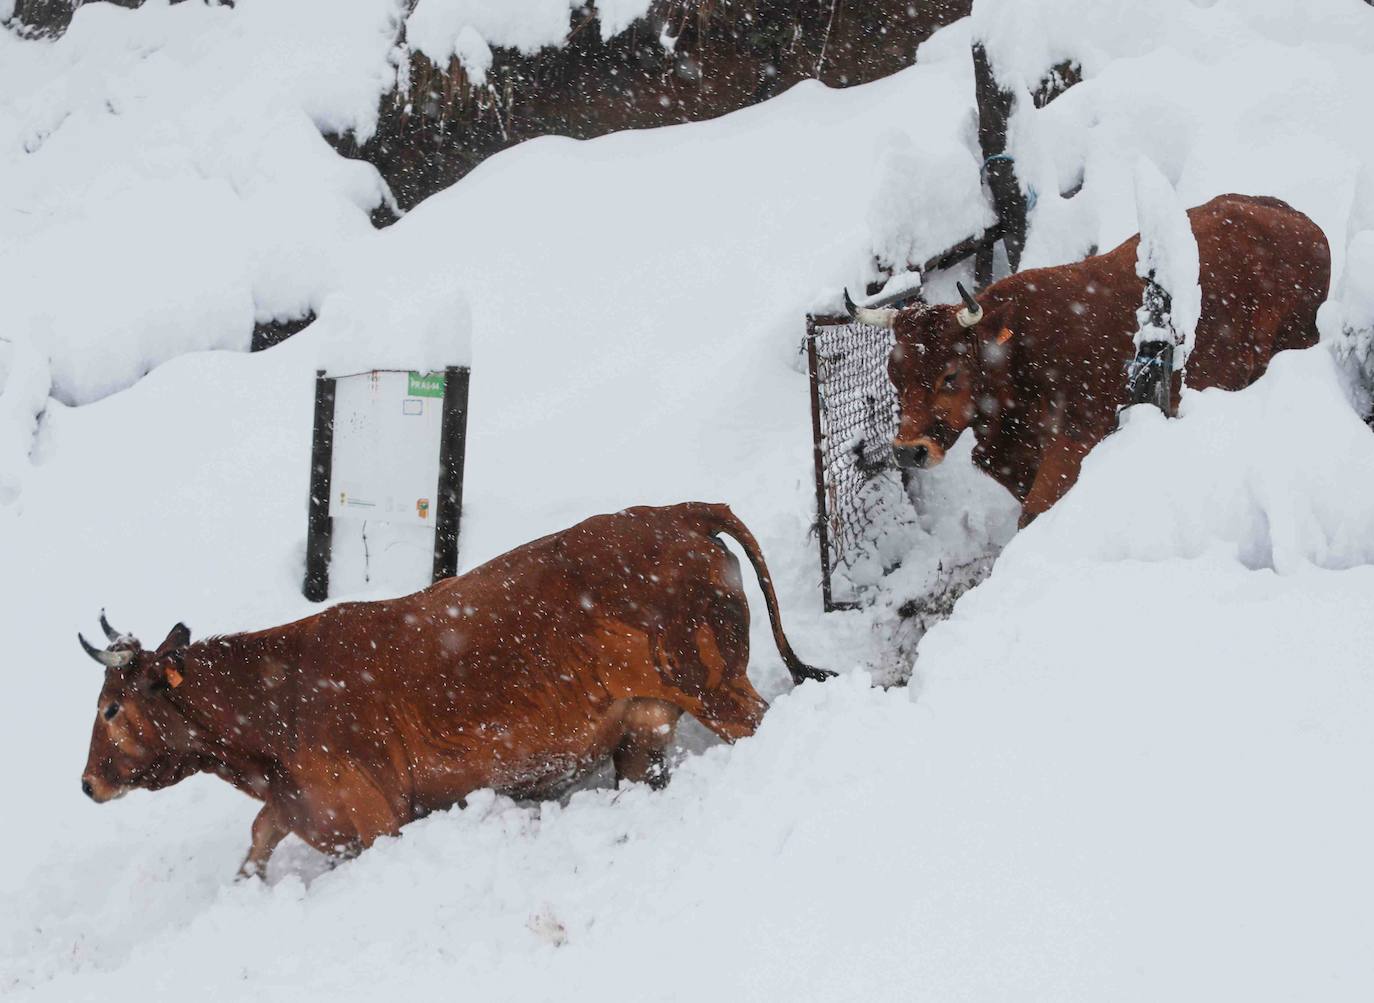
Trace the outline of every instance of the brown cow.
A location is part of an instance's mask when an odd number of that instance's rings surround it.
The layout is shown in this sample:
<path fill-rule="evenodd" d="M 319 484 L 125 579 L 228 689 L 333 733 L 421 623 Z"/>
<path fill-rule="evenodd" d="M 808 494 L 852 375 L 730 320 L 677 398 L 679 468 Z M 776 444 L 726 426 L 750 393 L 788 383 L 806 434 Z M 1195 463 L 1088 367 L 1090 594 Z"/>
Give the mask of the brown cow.
<path fill-rule="evenodd" d="M 963 430 L 971 426 L 977 439 L 973 460 L 1023 503 L 1022 525 L 1052 506 L 1076 481 L 1082 457 L 1114 428 L 1116 411 L 1125 402 L 1126 368 L 1135 355 L 1133 337 L 1145 283 L 1135 274 L 1138 235 L 1107 253 L 1072 264 L 1025 271 L 990 285 L 975 302 L 967 293 L 964 307 L 920 305 L 902 310 L 851 310 L 860 320 L 894 328 L 896 343 L 889 359 L 889 375 L 898 395 L 901 422 L 893 446 L 895 459 L 903 467 L 928 467 L 939 463 Z M 1309 218 L 1274 198 L 1224 195 L 1188 212 L 1199 250 L 1202 311 L 1186 372 L 1188 387 L 1239 390 L 1261 376 L 1275 351 L 1312 346 L 1317 340 L 1315 316 L 1330 286 L 1330 253 L 1324 233 Z M 1177 405 L 1181 382 L 1176 374 L 1172 394 Z"/>
<path fill-rule="evenodd" d="M 179 623 L 154 652 L 101 623 L 112 643 L 103 651 L 81 642 L 107 669 L 82 786 L 89 797 L 103 802 L 135 788 L 159 789 L 200 771 L 214 773 L 263 803 L 241 875 L 261 875 L 277 842 L 292 832 L 322 852 L 350 855 L 427 812 L 459 804 L 471 791 L 489 787 L 517 797 L 545 797 L 611 756 L 617 776 L 661 786 L 668 779 L 664 754 L 680 714 L 688 712 L 727 742 L 753 734 L 767 706 L 746 677 L 749 615 L 738 562 L 717 536 L 729 535 L 741 545 L 758 575 L 779 652 L 796 682 L 830 675 L 800 662 L 783 633 L 771 578 L 755 538 L 726 506 L 690 503 L 598 516 L 509 552 L 467 573 L 395 601 L 342 604 L 283 627 L 198 641 Z"/>

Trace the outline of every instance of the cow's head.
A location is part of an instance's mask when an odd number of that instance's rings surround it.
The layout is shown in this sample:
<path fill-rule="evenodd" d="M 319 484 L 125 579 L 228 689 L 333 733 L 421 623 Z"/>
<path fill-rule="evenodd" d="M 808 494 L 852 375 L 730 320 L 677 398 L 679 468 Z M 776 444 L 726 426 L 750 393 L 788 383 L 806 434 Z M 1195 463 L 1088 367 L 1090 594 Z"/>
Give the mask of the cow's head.
<path fill-rule="evenodd" d="M 896 339 L 888 361 L 888 375 L 896 391 L 899 408 L 899 428 L 892 444 L 897 465 L 907 468 L 932 467 L 940 463 L 961 433 L 971 425 L 994 418 L 1002 404 L 1002 386 L 1013 335 L 1005 323 L 1008 307 L 987 311 L 958 283 L 963 305 L 919 305 L 901 310 L 850 308 L 851 316 L 861 322 L 892 328 Z"/>
<path fill-rule="evenodd" d="M 175 783 L 194 771 L 197 742 L 194 728 L 174 705 L 168 693 L 182 683 L 184 670 L 183 652 L 191 637 L 185 624 L 176 624 L 156 651 L 146 651 L 137 639 L 112 629 L 101 612 L 100 622 L 110 644 L 104 649 L 97 648 L 78 635 L 87 655 L 105 667 L 105 677 L 99 700 L 86 767 L 82 777 L 82 791 L 97 802 L 109 801 L 135 788 L 157 789 Z"/>

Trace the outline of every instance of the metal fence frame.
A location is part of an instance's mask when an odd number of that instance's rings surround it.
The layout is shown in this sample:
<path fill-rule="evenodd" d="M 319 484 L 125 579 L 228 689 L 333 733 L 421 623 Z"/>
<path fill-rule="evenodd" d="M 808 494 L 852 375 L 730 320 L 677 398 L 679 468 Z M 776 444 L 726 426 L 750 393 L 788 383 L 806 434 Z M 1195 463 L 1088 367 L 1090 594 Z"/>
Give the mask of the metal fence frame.
<path fill-rule="evenodd" d="M 865 329 L 868 335 L 881 343 L 881 356 L 885 359 L 893 337 L 889 330 L 862 324 L 840 315 L 807 315 L 805 340 L 810 392 L 814 479 L 817 509 L 816 526 L 820 556 L 823 606 L 826 612 L 858 608 L 859 602 L 835 599 L 834 579 L 836 566 L 868 527 L 845 522 L 847 515 L 854 519 L 861 513 L 860 490 L 893 465 L 888 450 L 891 434 L 881 434 L 877 450 L 865 450 L 866 439 L 849 442 L 858 426 L 852 422 L 848 427 L 834 427 L 830 417 L 839 411 L 827 397 L 828 368 L 823 349 L 817 345 L 829 328 Z M 891 392 L 884 368 L 874 384 L 878 392 Z M 892 423 L 895 429 L 895 394 L 885 399 L 892 412 Z M 843 448 L 837 437 L 848 434 Z M 857 405 L 853 400 L 847 405 L 851 410 Z M 848 455 L 848 463 L 840 462 Z"/>

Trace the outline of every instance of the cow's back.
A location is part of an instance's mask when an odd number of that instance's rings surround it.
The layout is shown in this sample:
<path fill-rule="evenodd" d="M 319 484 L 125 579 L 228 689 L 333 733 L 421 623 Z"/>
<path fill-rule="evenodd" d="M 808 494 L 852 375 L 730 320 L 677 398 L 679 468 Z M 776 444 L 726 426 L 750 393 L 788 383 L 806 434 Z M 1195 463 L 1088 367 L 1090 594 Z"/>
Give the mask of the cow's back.
<path fill-rule="evenodd" d="M 988 316 L 1006 324 L 1012 359 L 1002 379 L 1016 405 L 980 431 L 974 460 L 1024 503 L 1039 473 L 1050 428 L 1090 444 L 1109 434 L 1126 399 L 1126 370 L 1135 354 L 1136 313 L 1143 299 L 1144 281 L 1136 275 L 1139 235 L 1106 252 L 1074 263 L 1022 271 L 994 283 L 980 297 Z M 1276 198 L 1224 194 L 1188 212 L 1199 250 L 1202 311 L 1185 376 L 1190 388 L 1241 389 L 1260 376 L 1275 352 L 1316 343 L 1315 316 L 1329 289 L 1329 249 L 1323 232 L 1307 217 Z M 1175 404 L 1181 383 L 1174 377 Z"/>
<path fill-rule="evenodd" d="M 1242 389 L 1262 374 L 1274 352 L 1316 344 L 1315 317 L 1330 288 L 1330 250 L 1323 231 L 1309 218 L 1276 197 L 1225 194 L 1187 211 L 1198 246 L 1202 308 L 1193 350 L 1186 365 L 1186 382 L 1192 388 Z M 1108 252 L 1071 264 L 1038 269 L 1011 276 L 989 290 L 991 302 L 1013 301 L 1022 324 L 1033 336 L 1039 353 L 1030 369 L 1019 374 L 1022 394 L 1028 399 L 1048 398 L 1056 389 L 1045 382 L 1044 372 L 1054 368 L 1067 376 L 1066 393 L 1074 386 L 1086 390 L 1075 404 L 1096 414 L 1090 424 L 1104 435 L 1125 395 L 1123 368 L 1135 354 L 1133 339 L 1145 283 L 1135 273 L 1140 239 L 1137 234 Z"/>
<path fill-rule="evenodd" d="M 1311 219 L 1277 198 L 1225 194 L 1190 212 L 1199 252 L 1202 313 L 1185 375 L 1189 387 L 1239 390 L 1261 376 L 1274 352 L 1309 347 L 1317 342 L 1316 313 L 1329 292 L 1330 252 L 1324 233 Z"/>
<path fill-rule="evenodd" d="M 302 688 L 329 697 L 302 727 L 314 733 L 305 741 L 328 745 L 359 760 L 394 765 L 394 779 L 409 786 L 416 801 L 439 806 L 480 785 L 529 790 L 574 772 L 605 743 L 600 724 L 616 700 L 669 697 L 664 679 L 654 668 L 661 631 L 688 620 L 704 621 L 712 604 L 740 595 L 737 576 L 730 581 L 734 560 L 721 545 L 677 522 L 671 509 L 643 509 L 592 518 L 568 530 L 529 543 L 464 574 L 398 600 L 338 606 L 317 619 L 311 656 L 302 661 Z M 549 776 L 523 776 L 532 761 Z"/>

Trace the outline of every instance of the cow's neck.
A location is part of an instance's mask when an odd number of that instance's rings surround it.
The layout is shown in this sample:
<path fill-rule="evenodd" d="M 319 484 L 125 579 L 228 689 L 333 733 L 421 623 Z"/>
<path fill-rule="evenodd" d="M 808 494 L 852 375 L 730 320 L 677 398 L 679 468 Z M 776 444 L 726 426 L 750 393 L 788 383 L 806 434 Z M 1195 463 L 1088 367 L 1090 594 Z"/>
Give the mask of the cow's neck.
<path fill-rule="evenodd" d="M 170 707 L 184 718 L 193 735 L 194 752 L 203 771 L 216 773 L 243 789 L 261 796 L 261 786 L 287 753 L 294 738 L 294 659 L 288 635 L 256 634 L 211 638 L 186 648 L 181 683 L 166 693 Z"/>
<path fill-rule="evenodd" d="M 996 409 L 990 413 L 980 413 L 972 425 L 977 442 L 973 456 L 975 464 L 1005 488 L 1020 502 L 1024 502 L 1038 466 L 1039 449 L 1031 428 L 1031 421 L 1025 410 L 1027 402 L 1019 397 L 1017 390 L 1019 369 L 1026 359 L 1026 349 L 1020 335 L 1025 330 L 1022 317 L 1013 315 L 1007 319 L 1010 353 L 1002 365 L 995 368 L 982 367 L 976 393 L 979 397 L 996 401 Z M 1004 291 L 995 286 L 986 294 L 988 311 L 996 311 L 1006 303 L 1014 307 L 1014 301 L 1005 300 L 997 294 Z M 1003 281 L 1011 284 L 1013 277 Z"/>

